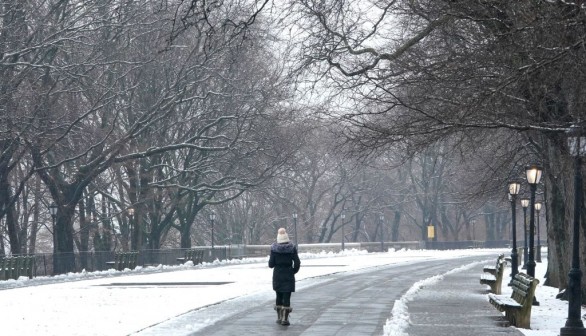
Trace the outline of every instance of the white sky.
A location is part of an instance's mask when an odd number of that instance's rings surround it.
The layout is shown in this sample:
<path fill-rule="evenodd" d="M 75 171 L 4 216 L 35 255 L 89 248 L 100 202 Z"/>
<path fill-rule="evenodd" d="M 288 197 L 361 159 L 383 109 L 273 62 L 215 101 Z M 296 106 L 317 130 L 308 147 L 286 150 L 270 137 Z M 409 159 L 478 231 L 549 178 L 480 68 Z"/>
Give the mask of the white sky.
<path fill-rule="evenodd" d="M 0 316 L 3 331 L 9 330 L 11 335 L 148 335 L 161 335 L 161 330 L 168 336 L 188 334 L 213 323 L 223 316 L 204 321 L 186 321 L 176 317 L 198 308 L 231 299 L 248 295 L 265 295 L 272 300 L 271 273 L 265 257 L 193 266 L 189 263 L 183 266 L 139 268 L 134 270 L 73 274 L 54 277 L 22 278 L 18 280 L 0 281 L 0 301 Z M 486 255 L 488 260 L 494 259 L 499 252 L 495 250 L 476 249 L 448 251 L 404 250 L 383 253 L 369 253 L 353 250 L 342 253 L 300 254 L 302 261 L 302 271 L 296 276 L 297 281 L 338 272 L 354 271 L 374 266 L 404 262 L 416 258 L 443 259 L 460 257 L 464 255 Z M 541 305 L 532 308 L 531 330 L 519 329 L 523 334 L 533 336 L 557 336 L 567 317 L 567 302 L 555 299 L 558 289 L 542 286 L 547 263 L 545 258 L 543 263 L 537 263 L 536 274 L 541 281 L 536 291 Z M 470 264 L 420 281 L 412 286 L 401 299 L 396 301 L 391 315 L 398 318 L 388 320 L 385 329 L 385 336 L 403 335 L 409 319 L 408 303 L 416 299 L 420 285 L 442 281 L 444 275 L 457 272 L 474 265 Z M 138 286 L 112 286 L 111 283 L 154 282 L 205 282 L 224 281 L 233 283 L 217 286 L 166 286 L 162 285 Z M 325 258 L 335 258 L 339 267 L 303 267 L 303 265 L 317 264 Z M 510 295 L 510 287 L 503 285 L 503 294 Z M 506 267 L 504 277 L 510 277 L 510 267 Z M 158 329 L 147 329 L 156 324 Z"/>

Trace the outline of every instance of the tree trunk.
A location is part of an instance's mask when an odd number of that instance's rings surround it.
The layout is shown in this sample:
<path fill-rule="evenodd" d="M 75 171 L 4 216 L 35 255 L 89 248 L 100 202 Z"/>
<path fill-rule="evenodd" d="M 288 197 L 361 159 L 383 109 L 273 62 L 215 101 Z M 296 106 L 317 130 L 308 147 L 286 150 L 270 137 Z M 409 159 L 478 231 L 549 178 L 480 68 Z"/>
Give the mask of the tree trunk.
<path fill-rule="evenodd" d="M 394 217 L 391 228 L 391 241 L 396 242 L 399 240 L 399 229 L 401 218 L 401 212 L 399 211 L 395 211 L 394 213 Z"/>
<path fill-rule="evenodd" d="M 138 219 L 142 212 L 139 208 L 138 202 L 140 193 L 140 185 L 141 181 L 138 174 L 136 169 L 132 169 L 128 171 L 129 175 L 129 196 L 133 204 L 135 204 L 133 217 L 130 220 L 131 224 L 130 239 L 130 249 L 133 251 L 138 251 L 140 244 L 140 234 L 141 230 Z"/>
<path fill-rule="evenodd" d="M 493 241 L 494 239 L 494 213 L 492 213 L 493 209 L 487 208 L 485 208 L 485 213 L 486 211 L 485 217 L 484 215 L 486 226 L 486 230 L 485 234 L 486 236 L 485 240 L 488 241 Z"/>
<path fill-rule="evenodd" d="M 191 248 L 191 240 L 190 233 L 191 225 L 182 224 L 180 227 L 180 247 L 186 249 Z"/>
<path fill-rule="evenodd" d="M 352 242 L 357 242 L 358 240 L 359 233 L 360 231 L 361 221 L 359 217 L 359 214 L 357 214 L 355 220 L 353 232 L 352 237 Z"/>
<path fill-rule="evenodd" d="M 87 222 L 87 218 L 90 217 L 91 219 L 91 213 L 87 210 L 92 207 L 85 207 L 86 203 L 82 199 L 79 204 L 79 210 L 80 232 L 80 242 L 79 246 L 80 256 L 81 269 L 88 269 L 88 257 L 89 246 L 90 226 Z M 89 201 L 87 204 L 89 205 Z"/>
<path fill-rule="evenodd" d="M 197 195 L 196 193 L 190 193 L 184 197 L 184 206 L 177 206 L 177 214 L 180 219 L 180 223 L 177 229 L 180 234 L 180 238 L 181 248 L 192 248 L 191 235 L 191 229 L 195 221 L 197 215 L 203 207 L 203 204 L 200 203 L 201 199 Z"/>
<path fill-rule="evenodd" d="M 5 221 L 8 233 L 9 240 L 10 246 L 10 250 L 13 255 L 17 255 L 21 253 L 21 245 L 19 239 L 19 233 L 20 229 L 18 225 L 14 208 L 14 203 L 10 201 L 12 197 L 11 192 L 12 189 L 9 184 L 7 174 L 0 174 L 0 208 L 4 209 L 5 213 Z M 7 167 L 1 167 L 5 169 Z"/>
<path fill-rule="evenodd" d="M 53 275 L 64 274 L 76 271 L 74 250 L 73 227 L 73 220 L 75 212 L 75 201 L 63 206 L 61 202 L 55 202 L 58 206 L 57 214 L 55 219 L 54 238 L 53 272 Z"/>
<path fill-rule="evenodd" d="M 552 150 L 546 151 L 550 155 L 547 161 L 549 165 L 548 169 L 544 169 L 544 180 L 549 192 L 546 194 L 548 207 L 546 213 L 548 252 L 548 276 L 544 284 L 562 289 L 567 287 L 568 283 L 568 279 L 569 267 L 571 259 L 571 252 L 570 223 L 572 223 L 572 211 L 573 205 L 569 204 L 573 198 L 572 186 L 573 176 L 571 166 L 567 160 L 563 161 L 558 149 L 550 145 Z"/>
<path fill-rule="evenodd" d="M 41 197 L 40 193 L 41 187 L 41 180 L 36 177 L 34 184 L 35 184 L 34 191 L 33 190 L 34 195 L 33 199 L 35 205 L 33 209 L 33 221 L 30 227 L 29 241 L 28 252 L 33 255 L 36 251 L 36 242 L 37 236 L 40 220 L 40 215 Z"/>

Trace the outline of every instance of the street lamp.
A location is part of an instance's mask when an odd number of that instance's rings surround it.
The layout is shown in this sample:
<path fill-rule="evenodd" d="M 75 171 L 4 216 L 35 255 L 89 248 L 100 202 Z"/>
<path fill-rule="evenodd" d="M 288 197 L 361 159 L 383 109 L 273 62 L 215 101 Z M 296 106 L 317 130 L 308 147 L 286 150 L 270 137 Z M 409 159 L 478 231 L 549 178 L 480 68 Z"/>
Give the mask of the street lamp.
<path fill-rule="evenodd" d="M 527 263 L 527 274 L 532 277 L 535 277 L 535 269 L 536 265 L 535 258 L 535 244 L 534 240 L 535 232 L 535 197 L 537 185 L 540 181 L 543 172 L 543 168 L 537 165 L 531 165 L 526 167 L 526 171 L 527 181 L 530 186 L 530 198 L 531 202 L 530 207 L 529 240 L 529 259 Z M 533 305 L 540 305 L 534 295 Z"/>
<path fill-rule="evenodd" d="M 134 229 L 136 225 L 134 220 L 135 210 L 133 207 L 129 207 L 126 211 L 128 215 L 129 219 L 129 223 L 128 228 L 129 226 L 129 231 L 134 237 L 134 235 L 138 235 L 138 229 L 135 233 L 135 229 Z M 119 237 L 127 242 L 128 236 L 123 237 L 121 228 L 120 230 Z M 138 241 L 138 236 L 136 238 Z"/>
<path fill-rule="evenodd" d="M 540 211 L 542 207 L 542 203 L 540 202 L 536 202 L 535 205 L 535 210 L 537 213 L 537 244 L 536 259 L 535 257 L 536 262 L 542 262 L 541 257 L 541 253 L 540 234 Z"/>
<path fill-rule="evenodd" d="M 342 224 L 342 236 L 341 245 L 342 251 L 344 250 L 345 246 L 344 247 L 345 239 L 344 227 L 345 225 L 344 221 L 345 219 L 345 214 L 344 212 L 339 216 L 341 216 Z"/>
<path fill-rule="evenodd" d="M 55 221 L 57 214 L 58 208 L 56 204 L 55 203 L 51 203 L 48 208 L 49 208 L 49 212 L 53 220 L 54 221 Z"/>
<path fill-rule="evenodd" d="M 297 229 L 297 213 L 293 213 L 292 217 L 293 217 L 294 222 L 294 226 L 295 242 L 295 246 L 298 246 L 298 242 Z"/>
<path fill-rule="evenodd" d="M 134 219 L 135 209 L 133 207 L 129 207 L 127 210 L 127 213 L 129 217 L 129 226 L 133 227 L 132 226 L 135 224 L 133 223 Z"/>
<path fill-rule="evenodd" d="M 384 252 L 384 216 L 381 214 L 379 218 L 380 219 L 381 231 L 381 252 Z"/>
<path fill-rule="evenodd" d="M 523 208 L 524 218 L 524 248 L 523 261 L 523 265 L 522 269 L 527 269 L 528 257 L 528 244 L 527 223 L 526 212 L 530 202 L 531 201 L 527 198 L 522 198 L 521 200 L 521 204 Z"/>
<path fill-rule="evenodd" d="M 57 244 L 55 241 L 55 221 L 57 218 L 57 204 L 54 203 L 54 202 L 49 205 L 49 213 L 51 216 L 51 220 L 53 223 L 53 228 L 52 226 L 53 234 L 53 255 L 56 256 L 57 256 Z"/>
<path fill-rule="evenodd" d="M 213 211 L 209 216 L 209 218 L 211 222 L 211 249 L 214 250 L 214 220 L 216 219 L 216 215 Z"/>
<path fill-rule="evenodd" d="M 574 156 L 574 207 L 573 230 L 573 239 L 571 268 L 568 274 L 568 317 L 564 327 L 560 329 L 560 336 L 577 335 L 586 335 L 586 331 L 581 318 L 581 303 L 582 299 L 581 284 L 582 272 L 580 268 L 579 244 L 580 214 L 583 193 L 582 186 L 581 163 L 582 147 L 586 144 L 586 140 L 583 136 L 581 127 L 576 126 L 572 126 L 568 132 L 567 137 L 570 154 Z"/>
<path fill-rule="evenodd" d="M 513 242 L 513 225 L 511 222 L 511 229 L 509 231 L 509 240 L 511 241 L 511 245 Z M 509 199 L 509 203 L 511 203 L 513 200 L 513 195 L 512 197 L 507 190 L 507 198 Z"/>
<path fill-rule="evenodd" d="M 518 272 L 518 256 L 516 238 L 516 197 L 520 190 L 521 184 L 517 181 L 510 181 L 508 184 L 508 190 L 511 197 L 512 219 L 512 240 L 511 263 L 512 268 L 511 271 L 511 284 L 514 277 Z"/>
<path fill-rule="evenodd" d="M 53 236 L 55 233 L 55 225 L 58 209 L 58 207 L 54 202 L 50 204 L 48 208 L 49 208 L 49 212 L 51 216 L 52 220 L 52 224 Z M 54 243 L 55 245 L 55 242 Z"/>
<path fill-rule="evenodd" d="M 48 207 L 52 220 L 52 224 L 53 246 L 53 260 L 54 266 L 53 271 L 56 275 L 56 270 L 60 269 L 64 266 L 60 265 L 62 264 L 62 258 L 59 257 L 59 253 L 57 253 L 57 243 L 56 239 L 57 239 L 59 239 L 59 236 L 56 237 L 56 231 L 55 229 L 56 219 L 58 211 L 58 207 L 53 201 Z"/>

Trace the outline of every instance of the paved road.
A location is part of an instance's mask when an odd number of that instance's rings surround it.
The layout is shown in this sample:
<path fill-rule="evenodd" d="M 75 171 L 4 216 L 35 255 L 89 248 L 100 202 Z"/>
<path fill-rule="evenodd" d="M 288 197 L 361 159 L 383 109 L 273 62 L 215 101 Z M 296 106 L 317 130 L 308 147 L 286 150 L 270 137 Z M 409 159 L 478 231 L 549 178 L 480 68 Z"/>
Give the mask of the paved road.
<path fill-rule="evenodd" d="M 272 292 L 240 298 L 185 314 L 180 318 L 190 322 L 201 321 L 203 328 L 189 335 L 235 335 L 302 335 L 312 336 L 355 335 L 382 335 L 384 326 L 391 313 L 395 300 L 399 300 L 416 282 L 477 261 L 486 260 L 486 256 L 440 261 L 424 261 L 373 268 L 368 270 L 336 274 L 326 277 L 298 282 L 298 290 L 292 297 L 293 311 L 290 316 L 291 325 L 287 327 L 276 324 Z M 518 330 L 506 327 L 502 315 L 488 303 L 485 296 L 486 288 L 478 282 L 483 266 L 479 264 L 473 268 L 447 275 L 436 284 L 420 290 L 413 301 L 408 304 L 410 323 L 406 333 L 413 336 L 440 335 L 523 335 Z M 156 333 L 156 325 L 151 331 Z M 216 321 L 212 326 L 209 321 Z"/>

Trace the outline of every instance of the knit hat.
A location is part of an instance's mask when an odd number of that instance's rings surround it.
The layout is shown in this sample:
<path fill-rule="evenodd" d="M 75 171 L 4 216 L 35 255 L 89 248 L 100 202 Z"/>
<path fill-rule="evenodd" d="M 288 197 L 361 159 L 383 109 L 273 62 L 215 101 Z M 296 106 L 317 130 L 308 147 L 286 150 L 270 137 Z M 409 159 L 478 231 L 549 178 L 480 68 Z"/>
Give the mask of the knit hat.
<path fill-rule="evenodd" d="M 290 241 L 287 233 L 285 229 L 284 228 L 280 228 L 278 231 L 277 239 L 277 243 L 286 243 Z"/>

